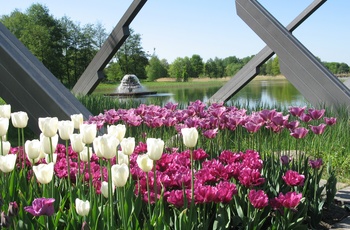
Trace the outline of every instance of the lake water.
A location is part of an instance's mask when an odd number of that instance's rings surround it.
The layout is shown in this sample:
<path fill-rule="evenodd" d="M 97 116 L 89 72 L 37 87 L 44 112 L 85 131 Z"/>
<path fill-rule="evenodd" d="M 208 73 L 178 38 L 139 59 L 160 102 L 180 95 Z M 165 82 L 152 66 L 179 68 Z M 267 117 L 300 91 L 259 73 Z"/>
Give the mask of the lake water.
<path fill-rule="evenodd" d="M 288 80 L 284 79 L 260 80 L 261 79 L 252 81 L 231 98 L 227 103 L 227 105 L 237 104 L 238 103 L 244 107 L 249 108 L 256 108 L 257 105 L 264 105 L 270 107 L 274 107 L 279 106 L 283 108 L 287 108 L 290 106 L 300 106 L 308 104 L 304 97 L 299 92 Z M 156 95 L 139 98 L 140 102 L 145 103 L 152 103 L 152 100 L 161 100 L 161 104 L 165 104 L 168 102 L 187 103 L 192 101 L 199 100 L 207 102 L 211 96 L 215 94 L 220 87 L 210 87 L 212 88 L 198 89 L 176 89 L 165 91 L 158 90 L 158 94 Z"/>

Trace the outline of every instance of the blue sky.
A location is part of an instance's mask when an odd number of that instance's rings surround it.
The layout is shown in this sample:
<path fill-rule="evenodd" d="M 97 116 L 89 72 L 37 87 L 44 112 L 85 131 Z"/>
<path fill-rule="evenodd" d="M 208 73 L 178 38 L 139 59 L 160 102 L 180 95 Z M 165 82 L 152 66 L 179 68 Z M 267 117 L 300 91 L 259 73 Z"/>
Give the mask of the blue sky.
<path fill-rule="evenodd" d="M 194 54 L 200 55 L 205 62 L 208 58 L 235 56 L 241 58 L 256 54 L 266 45 L 237 15 L 234 0 L 148 0 L 130 26 L 137 33 L 141 34 L 143 49 L 151 54 L 155 51 L 159 58 L 166 58 L 170 64 L 177 57 L 190 57 Z M 348 11 L 350 7 L 350 0 L 328 0 L 298 28 L 293 33 L 312 53 L 323 61 L 332 62 L 344 62 L 350 65 L 350 54 L 349 29 L 350 15 Z M 39 3 L 47 6 L 53 16 L 59 18 L 66 16 L 75 22 L 83 25 L 89 23 L 95 24 L 99 22 L 105 27 L 108 33 L 113 29 L 132 2 L 132 0 L 106 0 L 102 1 L 90 0 L 62 0 L 58 1 L 50 0 L 13 0 L 9 1 L 1 0 L 0 15 L 7 15 L 17 8 L 23 12 L 33 3 Z M 277 18 L 284 26 L 291 21 L 313 1 L 311 0 L 258 0 L 261 4 Z"/>

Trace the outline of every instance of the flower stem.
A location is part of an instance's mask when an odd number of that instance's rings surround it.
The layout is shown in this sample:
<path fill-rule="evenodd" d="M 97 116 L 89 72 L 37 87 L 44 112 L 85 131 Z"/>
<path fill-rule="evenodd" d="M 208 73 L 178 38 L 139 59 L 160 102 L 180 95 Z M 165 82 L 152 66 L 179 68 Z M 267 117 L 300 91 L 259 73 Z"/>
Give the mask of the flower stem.
<path fill-rule="evenodd" d="M 147 187 L 148 201 L 148 207 L 149 217 L 151 220 L 151 213 L 150 200 L 150 196 L 149 181 L 149 176 L 147 171 L 146 176 L 146 183 Z"/>
<path fill-rule="evenodd" d="M 154 165 L 153 169 L 154 173 L 154 183 L 153 181 L 154 185 L 155 200 L 155 205 L 157 202 L 157 186 L 156 171 L 156 160 L 154 160 Z"/>
<path fill-rule="evenodd" d="M 111 159 L 110 159 L 106 161 L 108 161 L 108 192 L 109 206 L 109 210 L 110 218 L 108 218 L 111 222 L 111 228 L 113 229 L 114 224 L 113 217 L 113 201 L 112 185 L 113 181 L 112 183 L 111 165 Z"/>

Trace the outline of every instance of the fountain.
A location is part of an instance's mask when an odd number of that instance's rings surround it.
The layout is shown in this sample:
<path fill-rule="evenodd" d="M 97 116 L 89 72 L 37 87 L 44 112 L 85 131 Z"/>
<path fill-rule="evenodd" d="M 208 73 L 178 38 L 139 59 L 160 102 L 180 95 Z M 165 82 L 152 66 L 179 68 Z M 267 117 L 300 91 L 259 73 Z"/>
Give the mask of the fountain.
<path fill-rule="evenodd" d="M 149 91 L 143 86 L 141 84 L 139 80 L 136 75 L 132 74 L 127 74 L 122 78 L 121 83 L 117 88 L 115 92 L 108 94 L 105 95 L 110 96 L 123 96 L 127 97 L 132 96 L 140 96 L 154 94 L 158 93 L 154 91 Z"/>

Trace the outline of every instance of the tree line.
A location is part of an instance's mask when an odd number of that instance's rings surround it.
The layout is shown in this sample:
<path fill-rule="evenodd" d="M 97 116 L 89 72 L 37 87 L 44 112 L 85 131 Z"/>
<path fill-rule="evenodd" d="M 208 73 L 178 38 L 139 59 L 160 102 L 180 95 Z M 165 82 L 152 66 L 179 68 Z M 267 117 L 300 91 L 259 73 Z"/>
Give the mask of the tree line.
<path fill-rule="evenodd" d="M 65 85 L 69 88 L 73 87 L 99 49 L 108 36 L 106 30 L 100 23 L 94 24 L 81 25 L 73 21 L 66 16 L 59 19 L 50 14 L 49 10 L 46 6 L 39 4 L 32 4 L 24 13 L 16 9 L 8 15 L 4 15 L 0 17 L 0 22 L 4 24 L 38 59 Z M 168 77 L 174 78 L 178 81 L 188 81 L 189 78 L 199 78 L 203 77 L 216 78 L 220 78 L 228 76 L 234 76 L 244 65 L 250 61 L 253 56 L 241 58 L 234 56 L 227 57 L 222 59 L 217 57 L 204 61 L 200 55 L 194 54 L 190 57 L 178 57 L 171 64 L 165 59 L 160 59 L 155 52 L 151 54 L 146 53 L 143 48 L 141 42 L 141 35 L 130 29 L 130 35 L 117 52 L 114 57 L 104 70 L 106 77 L 105 81 L 112 82 L 119 82 L 125 74 L 135 74 L 141 79 L 149 81 L 154 81 L 159 78 Z M 280 71 L 278 57 L 274 56 L 260 67 L 260 75 L 279 75 Z M 341 75 L 349 73 L 349 67 L 346 63 L 330 62 L 322 62 L 332 73 Z"/>

